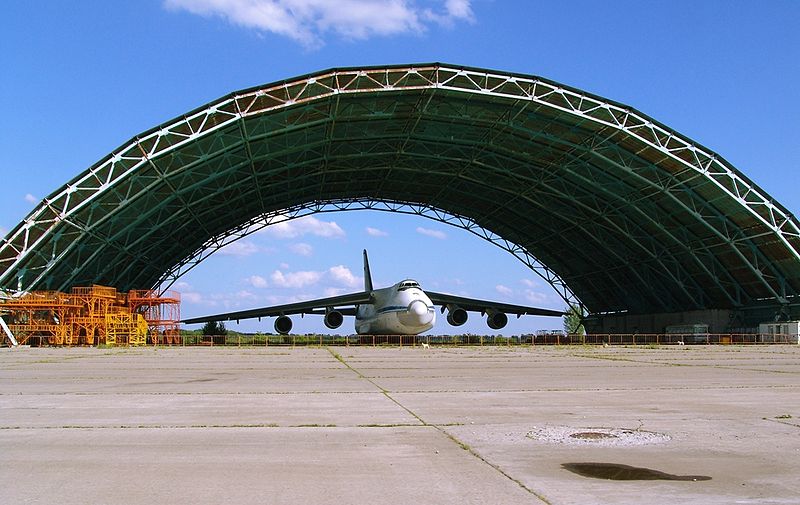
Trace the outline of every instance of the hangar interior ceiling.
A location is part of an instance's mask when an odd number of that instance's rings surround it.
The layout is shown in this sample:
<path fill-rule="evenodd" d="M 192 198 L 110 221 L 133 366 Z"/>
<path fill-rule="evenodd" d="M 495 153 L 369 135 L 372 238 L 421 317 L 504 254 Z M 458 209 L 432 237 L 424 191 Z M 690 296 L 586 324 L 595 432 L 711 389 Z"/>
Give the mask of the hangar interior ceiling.
<path fill-rule="evenodd" d="M 481 235 L 516 256 L 556 288 L 566 302 L 579 303 L 590 313 L 654 313 L 767 306 L 777 309 L 800 306 L 800 225 L 795 217 L 720 156 L 632 108 L 540 77 L 434 63 L 419 65 L 333 69 L 233 93 L 133 138 L 49 196 L 0 243 L 0 288 L 8 290 L 65 290 L 78 285 L 105 284 L 124 290 L 165 287 L 213 251 L 277 219 L 330 210 L 373 209 L 406 212 L 447 222 Z"/>

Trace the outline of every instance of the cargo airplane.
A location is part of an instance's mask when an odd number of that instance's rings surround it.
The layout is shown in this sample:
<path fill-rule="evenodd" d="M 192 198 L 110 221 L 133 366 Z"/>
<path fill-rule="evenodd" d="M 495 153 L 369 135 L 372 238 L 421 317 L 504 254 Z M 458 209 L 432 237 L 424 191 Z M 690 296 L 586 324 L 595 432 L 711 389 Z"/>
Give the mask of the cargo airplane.
<path fill-rule="evenodd" d="M 446 321 L 453 326 L 463 325 L 468 319 L 468 311 L 479 312 L 486 317 L 488 327 L 496 331 L 506 326 L 508 319 L 507 314 L 562 317 L 564 313 L 559 311 L 481 300 L 422 290 L 417 280 L 406 279 L 388 288 L 374 289 L 366 250 L 363 251 L 365 291 L 308 301 L 193 318 L 181 321 L 186 324 L 265 317 L 277 317 L 274 324 L 275 331 L 280 334 L 288 334 L 292 328 L 292 322 L 289 316 L 297 314 L 316 314 L 324 316 L 324 324 L 330 329 L 335 329 L 342 325 L 345 316 L 355 316 L 355 329 L 358 334 L 385 335 L 415 335 L 431 329 L 435 325 L 436 313 L 435 305 L 441 306 L 442 313 L 447 312 Z"/>

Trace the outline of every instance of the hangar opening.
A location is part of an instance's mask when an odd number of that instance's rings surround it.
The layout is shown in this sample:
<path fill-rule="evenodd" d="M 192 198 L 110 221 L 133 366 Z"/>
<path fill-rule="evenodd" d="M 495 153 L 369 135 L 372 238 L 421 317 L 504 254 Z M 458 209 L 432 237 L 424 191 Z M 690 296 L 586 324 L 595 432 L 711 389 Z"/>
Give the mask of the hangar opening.
<path fill-rule="evenodd" d="M 123 291 L 166 288 L 182 273 L 220 247 L 279 217 L 361 206 L 428 215 L 484 235 L 521 260 L 559 292 L 566 302 L 581 305 L 589 332 L 662 332 L 669 325 L 704 323 L 721 332 L 756 327 L 759 323 L 800 319 L 800 224 L 789 211 L 717 154 L 633 108 L 540 77 L 435 63 L 327 70 L 232 93 L 136 136 L 50 195 L 0 242 L 0 288 L 9 292 L 40 290 L 66 291 L 76 286 L 107 285 Z"/>

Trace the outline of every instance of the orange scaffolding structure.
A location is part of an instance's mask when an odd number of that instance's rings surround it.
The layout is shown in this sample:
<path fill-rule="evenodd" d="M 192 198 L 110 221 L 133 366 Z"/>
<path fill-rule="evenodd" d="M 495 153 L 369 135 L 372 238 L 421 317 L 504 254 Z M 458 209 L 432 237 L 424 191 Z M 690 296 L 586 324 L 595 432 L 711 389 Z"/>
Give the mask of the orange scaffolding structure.
<path fill-rule="evenodd" d="M 167 345 L 180 343 L 179 323 L 180 319 L 180 295 L 169 291 L 165 297 L 152 290 L 139 290 L 124 294 L 111 287 L 95 285 L 90 287 L 75 287 L 68 293 L 49 291 L 30 292 L 19 296 L 0 299 L 0 313 L 19 344 L 67 346 L 80 345 L 116 345 L 135 346 L 149 343 Z"/>
<path fill-rule="evenodd" d="M 74 345 L 71 324 L 68 323 L 70 316 L 81 308 L 65 293 L 51 291 L 39 291 L 0 301 L 0 310 L 10 329 L 20 344 L 24 344 L 31 336 L 36 335 L 47 340 L 51 345 Z"/>
<path fill-rule="evenodd" d="M 71 314 L 68 320 L 72 327 L 72 332 L 78 344 L 91 345 L 106 344 L 106 315 L 112 306 L 116 305 L 118 301 L 116 288 L 94 285 L 90 287 L 78 287 L 72 288 L 70 298 L 79 308 Z"/>
<path fill-rule="evenodd" d="M 177 345 L 181 343 L 181 338 L 179 329 L 180 315 L 180 294 L 175 291 L 166 291 L 160 294 L 154 290 L 131 290 L 127 296 L 127 303 L 132 313 L 141 314 L 147 322 L 150 340 L 152 344 Z"/>

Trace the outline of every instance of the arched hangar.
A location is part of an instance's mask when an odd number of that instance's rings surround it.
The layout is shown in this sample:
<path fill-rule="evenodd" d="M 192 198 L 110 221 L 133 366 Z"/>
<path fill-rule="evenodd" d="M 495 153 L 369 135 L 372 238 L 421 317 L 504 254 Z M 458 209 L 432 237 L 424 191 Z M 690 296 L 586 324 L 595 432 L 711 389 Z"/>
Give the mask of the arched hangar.
<path fill-rule="evenodd" d="M 73 286 L 104 284 L 123 290 L 165 287 L 218 248 L 274 221 L 316 212 L 362 209 L 408 212 L 466 228 L 517 256 L 558 291 L 566 302 L 582 304 L 594 331 L 662 331 L 667 324 L 707 321 L 717 332 L 751 326 L 766 320 L 800 317 L 800 223 L 793 215 L 719 155 L 631 107 L 539 77 L 435 63 L 378 67 L 331 69 L 230 94 L 134 137 L 43 200 L 0 244 L 0 290 L 66 290 Z"/>

